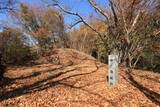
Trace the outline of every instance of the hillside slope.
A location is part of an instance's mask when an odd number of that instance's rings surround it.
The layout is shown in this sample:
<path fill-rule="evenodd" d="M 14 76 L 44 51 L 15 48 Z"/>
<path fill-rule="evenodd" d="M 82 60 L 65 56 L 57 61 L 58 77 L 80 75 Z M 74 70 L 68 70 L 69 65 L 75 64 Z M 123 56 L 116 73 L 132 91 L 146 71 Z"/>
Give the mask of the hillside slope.
<path fill-rule="evenodd" d="M 58 49 L 53 51 L 53 55 L 47 58 L 42 58 L 37 61 L 38 65 L 36 65 L 25 67 L 15 67 L 9 68 L 5 74 L 6 79 L 3 80 L 3 83 L 0 84 L 0 107 L 62 107 L 157 107 L 157 105 L 160 105 L 160 74 L 135 70 L 130 72 L 123 68 L 120 68 L 119 73 L 119 85 L 114 87 L 108 86 L 107 81 L 107 65 L 101 63 L 96 60 L 92 57 L 83 53 L 70 49 Z"/>

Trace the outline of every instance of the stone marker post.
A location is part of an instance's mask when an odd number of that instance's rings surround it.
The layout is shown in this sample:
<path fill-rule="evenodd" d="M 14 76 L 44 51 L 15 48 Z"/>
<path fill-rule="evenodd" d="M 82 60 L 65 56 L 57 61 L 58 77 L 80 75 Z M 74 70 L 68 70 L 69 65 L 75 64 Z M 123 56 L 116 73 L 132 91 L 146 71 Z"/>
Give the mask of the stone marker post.
<path fill-rule="evenodd" d="M 109 85 L 114 85 L 112 86 L 117 85 L 118 85 L 118 55 L 109 55 L 109 73 L 108 80 L 109 78 L 108 82 L 109 80 Z"/>

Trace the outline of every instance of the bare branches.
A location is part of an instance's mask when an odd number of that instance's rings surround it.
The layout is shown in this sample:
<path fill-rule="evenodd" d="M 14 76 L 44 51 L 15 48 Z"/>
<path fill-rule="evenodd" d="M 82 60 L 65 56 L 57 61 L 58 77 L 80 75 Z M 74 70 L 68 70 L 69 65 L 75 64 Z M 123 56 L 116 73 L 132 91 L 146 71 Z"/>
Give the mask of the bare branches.
<path fill-rule="evenodd" d="M 70 30 L 71 29 L 75 26 L 80 23 L 83 23 L 82 20 L 80 20 L 69 26 Z"/>
<path fill-rule="evenodd" d="M 114 18 L 115 26 L 117 26 L 118 20 L 118 18 L 114 8 L 112 0 L 109 0 L 111 8 Z"/>
<path fill-rule="evenodd" d="M 88 0 L 89 3 L 99 12 L 107 19 L 109 19 L 110 15 L 96 4 L 96 3 L 92 1 L 94 0 Z"/>
<path fill-rule="evenodd" d="M 11 11 L 15 10 L 14 5 L 16 4 L 16 0 L 4 0 L 6 1 L 1 1 L 0 4 L 0 11 Z"/>
<path fill-rule="evenodd" d="M 156 36 L 160 34 L 160 30 L 154 33 L 155 36 L 156 34 Z"/>
<path fill-rule="evenodd" d="M 0 7 L 0 10 L 13 10 L 13 8 L 4 7 Z"/>
<path fill-rule="evenodd" d="M 92 30 L 98 34 L 102 41 L 104 41 L 103 36 L 103 35 L 89 24 L 88 24 L 80 14 L 69 11 L 61 6 L 58 2 L 55 2 L 51 5 L 56 6 L 62 10 L 64 12 L 71 15 L 75 16 L 79 18 L 79 21 L 77 22 L 73 25 L 71 26 L 74 26 L 82 22 L 83 23 L 87 26 Z"/>
<path fill-rule="evenodd" d="M 142 40 L 146 39 L 144 34 L 144 36 L 143 37 L 143 32 L 145 32 L 145 24 L 143 27 L 143 23 L 145 23 L 143 19 L 146 19 L 141 17 L 143 14 L 143 16 L 148 13 L 149 8 L 153 7 L 150 2 L 152 0 L 130 0 L 132 1 L 124 0 L 107 0 L 110 2 L 107 4 L 109 11 L 107 11 L 100 6 L 102 5 L 97 4 L 96 0 L 87 0 L 87 1 L 90 5 L 92 7 L 105 18 L 106 23 L 107 21 L 108 28 L 105 28 L 105 31 L 98 31 L 98 28 L 95 27 L 88 23 L 87 22 L 82 15 L 76 12 L 71 11 L 65 8 L 61 5 L 60 0 L 52 0 L 53 2 L 49 5 L 56 6 L 61 10 L 66 13 L 73 16 L 76 16 L 78 20 L 76 20 L 76 22 L 71 25 L 71 28 L 80 23 L 83 23 L 93 31 L 97 33 L 101 40 L 99 41 L 103 43 L 103 45 L 106 50 L 104 51 L 108 51 L 108 47 L 112 52 L 112 53 L 121 54 L 122 58 L 122 62 L 128 60 L 128 64 L 129 62 L 131 67 L 132 63 L 135 66 L 137 62 L 138 61 L 141 54 L 141 50 L 143 50 L 145 42 Z M 155 35 L 159 35 L 160 33 L 160 32 L 156 30 Z M 136 61 L 133 61 L 134 58 L 137 59 Z M 115 52 L 113 51 L 116 50 Z"/>
<path fill-rule="evenodd" d="M 127 34 L 129 34 L 134 30 L 135 26 L 138 22 L 138 20 L 140 16 L 140 12 L 141 13 L 140 11 L 136 16 L 131 27 L 128 31 Z"/>

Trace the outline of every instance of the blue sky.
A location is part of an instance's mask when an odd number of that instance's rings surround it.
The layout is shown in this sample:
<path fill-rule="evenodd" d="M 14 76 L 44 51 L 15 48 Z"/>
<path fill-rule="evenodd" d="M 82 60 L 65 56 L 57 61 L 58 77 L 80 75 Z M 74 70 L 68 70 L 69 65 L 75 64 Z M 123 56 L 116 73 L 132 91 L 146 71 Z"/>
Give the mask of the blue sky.
<path fill-rule="evenodd" d="M 65 5 L 69 6 L 67 8 L 69 7 L 69 11 L 70 10 L 74 12 L 76 12 L 83 16 L 85 20 L 86 19 L 87 21 L 87 17 L 91 14 L 95 14 L 95 12 L 94 8 L 90 6 L 90 4 L 86 1 L 88 0 L 59 0 L 61 1 L 61 5 L 63 6 L 67 6 Z M 73 17 L 72 15 L 68 15 L 64 14 L 63 13 L 64 17 L 65 24 L 70 24 L 74 23 L 74 22 L 77 17 Z M 37 4 L 41 4 L 42 3 L 41 0 L 19 0 L 20 2 L 27 3 L 31 4 L 33 6 Z M 5 21 L 10 23 L 9 19 L 7 14 L 2 14 L 1 12 L 0 17 L 0 22 L 1 22 L 0 24 L 4 22 L 5 22 Z M 96 3 L 101 5 L 103 7 L 105 3 L 103 2 L 108 0 L 97 0 L 97 2 Z M 36 43 L 35 42 L 31 40 L 31 36 L 27 35 L 29 38 L 29 40 L 32 45 Z M 75 27 L 75 28 L 79 28 L 80 24 L 76 26 Z M 48 1 L 50 0 L 46 0 L 44 1 Z M 2 30 L 1 28 L 0 30 Z"/>
<path fill-rule="evenodd" d="M 94 11 L 90 6 L 88 2 L 85 0 L 81 1 L 83 0 L 60 0 L 62 5 L 64 6 L 68 5 L 66 6 L 70 6 L 68 7 L 71 8 L 72 11 L 79 13 L 84 16 L 86 16 Z M 66 15 L 65 13 L 64 18 L 66 24 L 70 24 L 75 21 L 73 20 L 77 17 L 73 17 L 72 15 Z M 25 2 L 33 4 L 36 4 L 42 0 L 20 0 L 21 2 Z M 49 2 L 51 1 L 49 0 L 45 0 Z"/>
<path fill-rule="evenodd" d="M 63 6 L 67 6 L 65 5 L 69 6 L 69 9 L 74 12 L 76 12 L 80 14 L 85 18 L 87 18 L 90 14 L 94 14 L 95 12 L 95 10 L 90 5 L 87 1 L 88 0 L 60 0 L 62 5 Z M 74 22 L 76 18 L 77 17 L 74 17 L 70 15 L 64 15 L 65 24 L 70 24 Z M 41 0 L 18 0 L 21 2 L 28 3 L 32 5 L 42 3 Z M 101 5 L 103 7 L 105 3 L 107 0 L 96 0 L 96 3 Z M 6 15 L 4 14 L 0 14 L 0 19 L 1 23 L 3 19 L 4 22 L 6 19 L 8 20 Z M 50 0 L 44 0 L 47 1 L 52 1 Z M 80 25 L 76 26 L 79 27 L 79 26 Z"/>
<path fill-rule="evenodd" d="M 76 12 L 83 16 L 85 18 L 87 18 L 89 15 L 94 14 L 95 14 L 95 9 L 89 4 L 87 0 L 61 0 L 62 2 L 61 3 L 62 5 L 66 5 L 71 7 L 71 11 Z M 73 17 L 70 15 L 66 15 L 65 18 L 66 23 L 70 23 L 74 21 L 74 17 Z M 108 0 L 94 0 L 98 2 L 95 3 L 102 5 L 100 6 L 104 7 L 105 2 L 103 2 Z"/>

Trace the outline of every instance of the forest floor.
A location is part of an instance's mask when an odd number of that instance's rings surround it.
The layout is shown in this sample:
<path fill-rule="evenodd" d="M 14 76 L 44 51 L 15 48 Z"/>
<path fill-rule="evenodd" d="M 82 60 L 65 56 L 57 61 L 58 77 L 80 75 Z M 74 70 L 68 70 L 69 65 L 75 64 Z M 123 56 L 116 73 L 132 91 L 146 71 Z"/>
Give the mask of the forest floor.
<path fill-rule="evenodd" d="M 160 74 L 151 72 L 143 71 L 138 70 L 130 71 L 124 68 L 119 69 L 119 86 L 109 86 L 107 82 L 107 72 L 108 66 L 99 62 L 92 57 L 83 53 L 70 49 L 58 49 L 53 51 L 53 55 L 46 58 L 42 58 L 36 61 L 36 64 L 28 66 L 24 66 L 10 67 L 5 74 L 5 78 L 0 84 L 0 107 L 159 107 L 160 103 Z"/>

